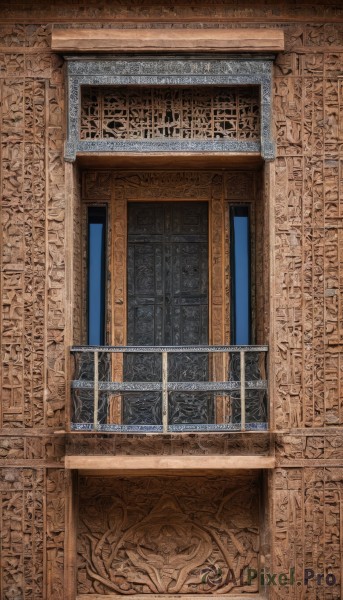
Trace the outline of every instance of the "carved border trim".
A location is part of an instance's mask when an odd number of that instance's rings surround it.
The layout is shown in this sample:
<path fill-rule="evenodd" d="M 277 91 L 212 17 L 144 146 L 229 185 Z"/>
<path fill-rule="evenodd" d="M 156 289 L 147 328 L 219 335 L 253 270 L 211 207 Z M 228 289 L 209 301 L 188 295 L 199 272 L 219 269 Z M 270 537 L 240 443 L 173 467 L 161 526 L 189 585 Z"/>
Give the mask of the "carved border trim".
<path fill-rule="evenodd" d="M 163 433 L 163 425 L 128 425 L 106 424 L 98 424 L 95 429 L 93 423 L 71 423 L 71 431 L 102 432 L 133 433 Z M 241 422 L 236 423 L 216 424 L 169 425 L 168 432 L 172 433 L 183 432 L 195 433 L 198 432 L 228 432 L 230 431 L 241 432 Z M 268 423 L 245 423 L 245 431 L 268 431 Z"/>
<path fill-rule="evenodd" d="M 67 112 L 68 116 L 67 139 L 65 146 L 65 160 L 74 161 L 79 153 L 105 152 L 118 153 L 150 152 L 155 153 L 176 153 L 180 152 L 195 153 L 260 153 L 265 160 L 273 160 L 275 156 L 275 147 L 272 134 L 272 57 L 249 59 L 208 59 L 159 57 L 140 60 L 135 58 L 83 59 L 73 57 L 67 59 L 68 101 Z M 85 85 L 97 86 L 158 85 L 193 86 L 228 85 L 259 85 L 261 92 L 261 142 L 241 140 L 175 140 L 143 141 L 121 140 L 80 140 L 79 129 L 81 106 L 81 88 Z"/>
<path fill-rule="evenodd" d="M 97 352 L 114 353 L 160 353 L 164 352 L 173 353 L 188 353 L 192 352 L 197 353 L 201 352 L 218 353 L 226 352 L 237 353 L 242 351 L 249 352 L 268 352 L 269 346 L 265 345 L 246 345 L 242 346 L 224 345 L 183 346 L 88 346 L 72 346 L 70 350 L 72 352 L 84 352 L 89 353 L 97 351 Z"/>
<path fill-rule="evenodd" d="M 223 382 L 213 381 L 207 382 L 169 382 L 167 385 L 167 391 L 184 391 L 188 392 L 199 391 L 226 391 L 239 390 L 241 385 L 239 381 L 225 381 Z M 152 391 L 163 392 L 163 385 L 159 382 L 98 382 L 97 387 L 99 391 L 106 391 L 115 392 L 120 391 L 139 392 Z M 71 389 L 94 390 L 94 381 L 71 380 Z M 267 381 L 262 380 L 245 381 L 246 389 L 251 390 L 267 390 L 268 386 Z"/>

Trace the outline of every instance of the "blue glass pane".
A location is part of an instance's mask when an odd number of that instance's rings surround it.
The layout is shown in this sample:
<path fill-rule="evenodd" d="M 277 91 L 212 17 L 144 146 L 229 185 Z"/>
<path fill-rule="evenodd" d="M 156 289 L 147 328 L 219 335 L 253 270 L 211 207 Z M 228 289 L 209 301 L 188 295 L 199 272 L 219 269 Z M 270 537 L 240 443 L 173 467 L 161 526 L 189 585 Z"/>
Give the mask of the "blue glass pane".
<path fill-rule="evenodd" d="M 89 220 L 88 259 L 88 344 L 93 345 L 102 345 L 104 342 L 104 328 L 105 294 L 104 285 L 105 253 L 105 222 L 92 222 L 90 214 Z"/>
<path fill-rule="evenodd" d="M 233 296 L 232 300 L 234 304 L 232 313 L 233 317 L 232 330 L 233 328 L 233 343 L 239 345 L 247 345 L 251 343 L 250 334 L 250 254 L 249 231 L 249 218 L 247 209 L 240 208 L 236 211 L 240 214 L 233 214 L 232 223 L 232 230 L 233 246 L 232 250 L 233 270 L 234 277 L 232 282 L 233 292 Z"/>

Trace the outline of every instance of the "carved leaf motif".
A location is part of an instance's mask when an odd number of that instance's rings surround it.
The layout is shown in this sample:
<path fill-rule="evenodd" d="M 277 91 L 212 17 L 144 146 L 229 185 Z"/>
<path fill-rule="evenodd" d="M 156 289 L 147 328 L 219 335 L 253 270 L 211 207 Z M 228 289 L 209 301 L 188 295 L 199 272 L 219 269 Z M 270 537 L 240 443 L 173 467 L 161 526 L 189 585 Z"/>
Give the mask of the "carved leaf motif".
<path fill-rule="evenodd" d="M 84 481 L 81 496 L 79 535 L 79 593 L 86 592 L 129 594 L 156 593 L 164 594 L 207 593 L 219 590 L 223 593 L 234 586 L 227 576 L 231 572 L 238 572 L 238 568 L 256 564 L 259 548 L 259 539 L 256 504 L 257 494 L 256 481 L 251 480 L 248 487 L 244 475 L 243 480 L 236 480 L 237 488 L 233 489 L 224 479 L 208 482 L 195 478 L 134 480 L 102 480 L 95 485 L 91 480 Z M 223 575 L 214 583 L 202 577 L 202 569 L 210 569 L 217 564 Z"/>

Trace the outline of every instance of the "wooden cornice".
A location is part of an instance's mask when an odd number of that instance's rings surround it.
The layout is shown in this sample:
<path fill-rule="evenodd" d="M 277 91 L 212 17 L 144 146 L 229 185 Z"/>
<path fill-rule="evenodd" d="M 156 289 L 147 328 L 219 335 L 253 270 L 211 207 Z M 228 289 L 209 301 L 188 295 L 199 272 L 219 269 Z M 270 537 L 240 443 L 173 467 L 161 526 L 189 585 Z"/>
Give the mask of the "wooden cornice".
<path fill-rule="evenodd" d="M 52 30 L 52 50 L 57 52 L 66 53 L 72 52 L 79 53 L 89 52 L 93 53 L 120 52 L 227 52 L 233 53 L 250 52 L 279 52 L 284 50 L 284 31 L 275 28 L 267 29 L 168 29 L 70 29 L 58 28 Z"/>

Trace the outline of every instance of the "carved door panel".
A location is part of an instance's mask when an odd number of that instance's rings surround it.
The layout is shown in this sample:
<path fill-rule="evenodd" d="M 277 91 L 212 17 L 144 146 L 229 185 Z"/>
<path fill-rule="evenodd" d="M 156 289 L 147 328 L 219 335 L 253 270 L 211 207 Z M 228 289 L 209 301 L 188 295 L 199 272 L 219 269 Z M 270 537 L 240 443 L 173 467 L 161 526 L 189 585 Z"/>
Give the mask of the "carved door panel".
<path fill-rule="evenodd" d="M 128 307 L 127 344 L 143 346 L 154 345 L 199 345 L 208 343 L 208 205 L 204 202 L 141 202 L 128 204 Z M 200 398 L 191 393 L 170 393 L 169 413 L 171 424 L 192 423 L 209 423 L 213 418 L 213 410 L 207 394 Z M 145 393 L 127 395 L 124 402 L 123 421 L 127 424 L 161 424 L 161 402 L 160 393 Z M 201 381 L 208 379 L 208 365 L 207 354 L 170 354 L 168 368 L 170 381 Z M 161 381 L 161 357 L 151 354 L 127 355 L 124 366 L 124 376 L 127 381 Z"/>

